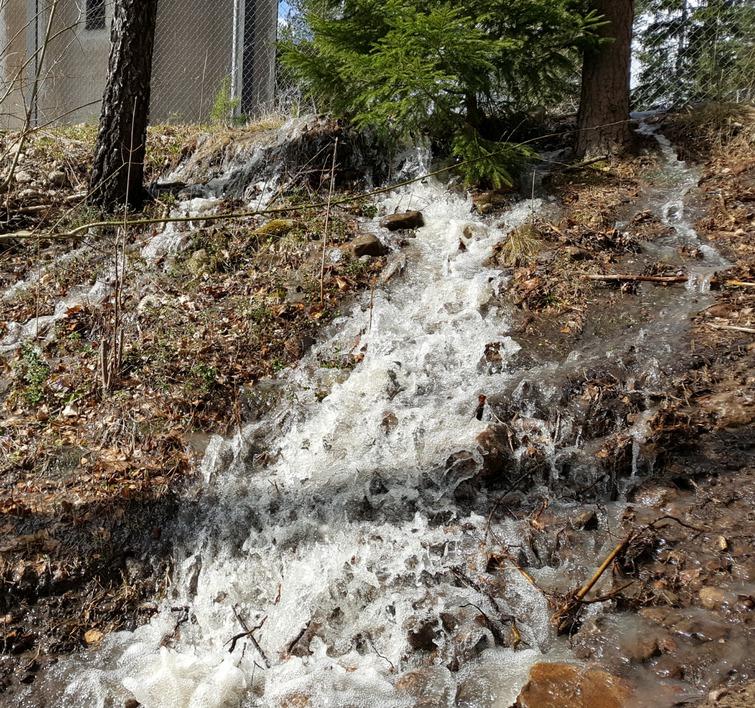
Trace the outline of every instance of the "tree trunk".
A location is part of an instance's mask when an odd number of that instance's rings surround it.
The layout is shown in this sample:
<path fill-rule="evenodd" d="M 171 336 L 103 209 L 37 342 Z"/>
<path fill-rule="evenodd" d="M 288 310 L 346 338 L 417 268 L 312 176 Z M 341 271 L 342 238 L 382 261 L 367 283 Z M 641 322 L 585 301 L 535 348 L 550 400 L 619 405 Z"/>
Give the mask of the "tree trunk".
<path fill-rule="evenodd" d="M 111 36 L 111 48 L 107 81 L 104 93 L 90 186 L 89 203 L 109 212 L 127 203 L 134 208 L 140 208 L 144 200 L 143 172 L 150 98 L 151 73 L 158 0 L 116 0 Z"/>
<path fill-rule="evenodd" d="M 629 131 L 631 46 L 634 14 L 634 0 L 592 0 L 591 6 L 603 16 L 607 23 L 601 30 L 601 35 L 612 40 L 602 43 L 597 49 L 586 51 L 583 64 L 581 98 L 578 121 L 577 157 L 588 158 L 619 152 L 625 147 L 630 135 Z"/>

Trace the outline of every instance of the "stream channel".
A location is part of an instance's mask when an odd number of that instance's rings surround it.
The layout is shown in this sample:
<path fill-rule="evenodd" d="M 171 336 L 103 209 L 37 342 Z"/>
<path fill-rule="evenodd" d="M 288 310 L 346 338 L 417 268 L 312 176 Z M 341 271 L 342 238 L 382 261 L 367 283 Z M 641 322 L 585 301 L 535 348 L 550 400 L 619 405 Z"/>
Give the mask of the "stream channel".
<path fill-rule="evenodd" d="M 618 362 L 631 350 L 650 382 L 688 327 L 690 314 L 706 307 L 709 277 L 724 264 L 715 251 L 699 243 L 685 211 L 685 198 L 697 181 L 697 174 L 677 159 L 669 142 L 647 121 L 638 130 L 658 140 L 664 176 L 646 204 L 675 234 L 649 245 L 659 257 L 684 245 L 703 248 L 686 288 L 657 288 L 656 316 L 649 323 L 588 344 L 559 361 L 527 363 L 502 297 L 510 275 L 489 263 L 490 251 L 511 229 L 556 209 L 546 195 L 519 202 L 495 221 L 473 213 L 470 197 L 431 178 L 388 194 L 377 204 L 381 214 L 418 209 L 426 222 L 388 261 L 396 275 L 356 301 L 350 312 L 333 323 L 298 366 L 260 388 L 277 401 L 232 439 L 213 438 L 202 465 L 203 482 L 170 527 L 177 554 L 174 580 L 153 621 L 137 630 L 108 636 L 100 648 L 62 661 L 21 700 L 24 706 L 122 706 L 134 699 L 147 708 L 218 708 L 226 706 L 414 706 L 417 700 L 399 688 L 403 674 L 429 665 L 422 706 L 512 706 L 535 662 L 576 660 L 567 639 L 557 637 L 550 619 L 553 611 L 541 589 L 588 578 L 616 541 L 574 548 L 568 559 L 545 561 L 529 544 L 528 520 L 493 511 L 500 491 L 476 483 L 484 464 L 476 440 L 498 420 L 489 405 L 476 417 L 477 397 L 506 390 L 521 403 L 517 425 L 527 427 L 528 441 L 546 451 L 547 475 L 530 479 L 519 495 L 520 504 L 546 495 L 567 514 L 579 512 L 579 500 L 559 499 L 565 459 L 572 460 L 564 489 L 595 482 L 598 472 L 585 451 L 585 437 L 565 410 L 556 423 L 524 400 L 535 385 L 542 399 L 555 396 L 566 373 L 601 362 Z M 641 459 L 642 415 L 630 432 L 636 441 L 631 473 L 600 500 L 600 524 L 618 529 L 631 476 L 652 468 L 652 461 Z M 321 366 L 350 352 L 364 355 L 352 371 Z M 428 169 L 420 151 L 404 165 L 405 175 Z M 491 368 L 482 355 L 494 343 L 504 365 Z M 499 565 L 492 580 L 489 558 L 496 552 L 518 561 Z M 362 225 L 389 240 L 375 218 Z M 598 603 L 589 613 L 610 612 L 610 603 Z"/>

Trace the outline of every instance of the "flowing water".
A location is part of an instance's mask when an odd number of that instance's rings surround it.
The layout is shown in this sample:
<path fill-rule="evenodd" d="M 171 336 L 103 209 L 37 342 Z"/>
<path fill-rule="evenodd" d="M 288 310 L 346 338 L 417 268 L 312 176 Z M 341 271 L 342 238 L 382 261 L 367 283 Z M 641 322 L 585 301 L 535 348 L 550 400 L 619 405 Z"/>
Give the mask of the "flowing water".
<path fill-rule="evenodd" d="M 401 251 L 403 272 L 364 296 L 332 326 L 296 369 L 259 387 L 279 402 L 230 440 L 212 440 L 203 465 L 204 483 L 172 526 L 179 559 L 172 587 L 154 620 L 136 631 L 109 636 L 101 648 L 52 668 L 45 698 L 36 693 L 25 705 L 119 706 L 132 696 L 148 708 L 302 705 L 327 706 L 414 706 L 395 680 L 436 653 L 427 705 L 510 706 L 526 681 L 529 668 L 540 659 L 570 658 L 569 647 L 554 636 L 547 599 L 513 563 L 503 563 L 494 586 L 486 572 L 491 551 L 523 557 L 539 586 L 554 586 L 555 578 L 586 574 L 610 547 L 597 548 L 557 569 L 536 561 L 526 543 L 528 522 L 487 516 L 494 496 L 478 507 L 460 502 L 456 491 L 483 467 L 475 439 L 494 421 L 488 408 L 476 416 L 478 397 L 517 379 L 524 372 L 493 373 L 479 362 L 492 343 L 507 361 L 520 349 L 498 295 L 506 289 L 508 274 L 486 264 L 492 248 L 510 230 L 551 207 L 541 199 L 520 201 L 495 223 L 472 214 L 470 199 L 432 178 L 390 194 L 379 206 L 382 212 L 421 209 L 426 223 Z M 685 241 L 696 237 L 684 214 L 683 199 L 696 179 L 658 134 L 671 184 L 655 206 Z M 558 435 L 534 417 L 529 434 L 555 455 Z M 700 294 L 681 291 L 673 314 L 683 328 Z M 701 285 L 720 261 L 706 253 L 694 281 Z M 617 528 L 622 503 L 609 503 L 601 513 L 603 522 Z M 523 649 L 502 648 L 499 635 L 515 630 Z M 553 365 L 538 370 L 545 391 L 559 368 Z M 353 368 L 334 368 L 330 363 L 348 358 L 359 361 Z M 648 331 L 631 333 L 632 347 L 648 339 Z M 642 421 L 636 423 L 637 458 L 643 434 Z M 494 620 L 480 624 L 481 613 Z"/>

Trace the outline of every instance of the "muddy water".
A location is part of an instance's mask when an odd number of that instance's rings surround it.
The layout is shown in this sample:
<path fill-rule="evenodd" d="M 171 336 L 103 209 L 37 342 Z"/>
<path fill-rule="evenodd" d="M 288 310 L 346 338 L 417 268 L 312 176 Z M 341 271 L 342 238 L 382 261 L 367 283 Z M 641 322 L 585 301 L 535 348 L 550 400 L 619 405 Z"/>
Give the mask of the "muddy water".
<path fill-rule="evenodd" d="M 148 708 L 300 705 L 329 706 L 414 706 L 400 678 L 410 670 L 433 662 L 436 667 L 426 691 L 430 705 L 510 706 L 527 679 L 530 666 L 544 659 L 576 659 L 568 645 L 554 635 L 544 589 L 564 592 L 584 578 L 615 542 L 582 535 L 566 557 L 543 561 L 529 543 L 528 522 L 489 513 L 497 497 L 492 494 L 467 505 L 457 492 L 483 468 L 475 439 L 496 421 L 488 407 L 476 417 L 477 397 L 533 373 L 513 366 L 495 373 L 480 363 L 487 346 L 494 344 L 504 360 L 514 362 L 520 348 L 499 295 L 507 288 L 507 273 L 485 265 L 493 247 L 510 230 L 550 207 L 541 199 L 519 202 L 494 224 L 473 215 L 469 199 L 430 179 L 390 195 L 379 206 L 383 213 L 420 208 L 427 224 L 402 248 L 403 272 L 365 297 L 336 323 L 296 370 L 267 386 L 280 403 L 232 439 L 211 441 L 203 467 L 205 484 L 173 527 L 179 557 L 171 594 L 149 626 L 108 637 L 101 649 L 61 663 L 22 705 L 119 706 L 132 697 Z M 650 370 L 670 355 L 693 309 L 699 309 L 706 278 L 720 261 L 706 250 L 692 289 L 667 296 L 656 320 L 611 342 L 612 349 L 647 350 Z M 695 237 L 683 212 L 683 201 L 695 178 L 658 135 L 669 183 L 653 206 L 685 242 Z M 533 411 L 529 438 L 557 456 L 558 436 Z M 541 390 L 547 395 L 562 374 L 556 361 L 537 370 Z M 621 501 L 601 507 L 600 525 L 616 530 L 624 506 Z M 593 349 L 574 352 L 563 365 L 572 368 L 601 355 Z M 532 492 L 546 492 L 559 481 L 555 465 L 549 479 L 532 483 Z M 643 431 L 641 419 L 633 431 L 637 444 L 633 469 L 637 474 Z M 332 365 L 356 354 L 361 361 L 352 369 Z M 424 156 L 420 153 L 407 168 L 422 171 Z M 491 554 L 501 556 L 493 577 L 489 566 Z M 567 505 L 559 508 L 565 519 L 579 508 Z M 527 566 L 534 583 L 507 557 Z M 580 448 L 579 435 L 568 445 Z"/>

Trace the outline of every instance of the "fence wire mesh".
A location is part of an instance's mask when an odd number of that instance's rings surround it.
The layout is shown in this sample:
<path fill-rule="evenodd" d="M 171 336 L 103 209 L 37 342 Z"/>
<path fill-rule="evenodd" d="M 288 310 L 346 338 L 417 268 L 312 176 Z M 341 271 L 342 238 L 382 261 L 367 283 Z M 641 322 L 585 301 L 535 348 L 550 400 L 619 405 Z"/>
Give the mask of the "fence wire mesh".
<path fill-rule="evenodd" d="M 295 26 L 300 32 L 304 26 L 298 3 L 267 0 L 160 0 L 154 52 L 151 121 L 209 123 L 239 121 L 287 107 L 298 98 L 297 86 L 276 68 L 276 42 L 279 32 Z M 32 126 L 58 122 L 92 122 L 97 119 L 107 71 L 114 0 L 0 0 L 0 128 L 22 126 L 28 111 Z M 636 109 L 677 106 L 706 100 L 749 101 L 755 100 L 755 4 L 750 0 L 637 0 L 633 64 L 633 104 Z M 575 79 L 572 95 L 565 96 L 564 106 L 576 107 L 580 83 Z"/>
<path fill-rule="evenodd" d="M 278 0 L 159 0 L 153 64 L 151 115 L 153 122 L 226 122 L 272 110 L 275 100 Z M 90 122 L 97 119 L 107 73 L 114 0 L 0 0 L 0 119 L 4 128 L 22 125 L 28 110 L 34 126 L 54 122 Z M 39 87 L 35 97 L 33 89 L 35 81 Z"/>
<path fill-rule="evenodd" d="M 659 107 L 667 108 L 708 101 L 752 102 L 755 97 L 755 3 L 751 0 L 647 0 L 639 3 L 634 37 L 633 96 L 635 106 L 641 110 Z"/>

